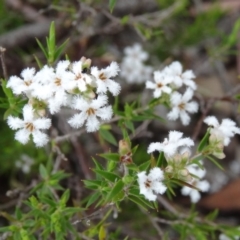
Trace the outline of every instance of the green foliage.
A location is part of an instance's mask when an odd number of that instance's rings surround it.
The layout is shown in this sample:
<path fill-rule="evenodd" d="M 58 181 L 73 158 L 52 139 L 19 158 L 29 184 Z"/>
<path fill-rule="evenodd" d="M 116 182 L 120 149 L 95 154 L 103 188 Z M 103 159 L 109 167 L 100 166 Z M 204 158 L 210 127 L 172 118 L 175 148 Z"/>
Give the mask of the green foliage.
<path fill-rule="evenodd" d="M 56 45 L 56 35 L 55 24 L 53 21 L 50 26 L 49 35 L 46 39 L 47 46 L 46 49 L 38 39 L 36 39 L 36 40 L 46 59 L 49 65 L 53 65 L 59 58 L 62 54 L 67 44 L 68 40 L 68 39 L 64 42 L 58 47 Z M 37 57 L 35 55 L 35 58 L 40 68 L 43 66 L 43 65 Z"/>
<path fill-rule="evenodd" d="M 117 1 L 118 0 L 109 0 L 109 7 L 111 14 L 113 12 L 115 5 Z"/>

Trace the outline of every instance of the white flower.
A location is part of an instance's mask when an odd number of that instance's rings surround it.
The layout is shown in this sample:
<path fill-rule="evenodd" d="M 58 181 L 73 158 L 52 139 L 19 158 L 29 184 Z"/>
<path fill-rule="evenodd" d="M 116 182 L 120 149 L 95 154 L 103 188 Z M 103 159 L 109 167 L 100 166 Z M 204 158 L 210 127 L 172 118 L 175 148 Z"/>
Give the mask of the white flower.
<path fill-rule="evenodd" d="M 197 87 L 195 83 L 192 79 L 196 78 L 195 77 L 194 73 L 190 70 L 183 72 L 182 66 L 180 62 L 174 61 L 176 62 L 174 62 L 165 68 L 164 68 L 163 72 L 168 75 L 171 76 L 172 80 L 172 81 L 176 87 L 180 87 L 183 85 L 185 85 L 189 87 L 194 90 L 196 90 Z"/>
<path fill-rule="evenodd" d="M 145 65 L 141 62 L 136 59 L 129 58 L 125 57 L 123 60 L 123 62 L 121 64 L 121 68 L 120 75 L 125 79 L 127 83 L 132 84 L 140 84 L 146 82 L 149 78 L 150 80 L 153 69 L 151 66 L 147 66 Z"/>
<path fill-rule="evenodd" d="M 93 132 L 98 130 L 100 125 L 100 123 L 97 117 L 105 121 L 111 119 L 113 113 L 112 110 L 111 106 L 105 106 L 107 103 L 107 97 L 104 95 L 99 95 L 98 98 L 91 101 L 86 100 L 81 97 L 76 98 L 73 102 L 73 106 L 72 107 L 76 109 L 81 111 L 81 113 L 77 114 L 74 115 L 68 122 L 72 127 L 77 128 L 81 127 L 84 123 L 86 121 L 87 132 Z"/>
<path fill-rule="evenodd" d="M 189 183 L 199 189 L 200 191 L 205 192 L 209 191 L 210 187 L 210 186 L 209 182 L 205 180 L 201 180 L 205 175 L 206 174 L 206 170 L 201 168 L 196 164 L 193 164 L 186 167 L 189 172 L 193 177 Z M 190 196 L 191 202 L 194 203 L 198 202 L 200 200 L 201 196 L 198 190 L 193 188 L 187 187 L 189 186 L 185 186 L 181 189 L 181 193 L 186 196 Z"/>
<path fill-rule="evenodd" d="M 148 199 L 150 201 L 155 201 L 157 197 L 156 193 L 157 194 L 163 194 L 166 190 L 167 189 L 165 185 L 161 182 L 164 178 L 163 172 L 160 168 L 154 167 L 156 168 L 151 169 L 149 174 L 147 175 L 146 176 L 146 171 L 141 172 L 137 174 L 138 176 L 138 181 L 140 189 L 140 194 L 143 194 L 147 200 Z"/>
<path fill-rule="evenodd" d="M 151 82 L 152 81 L 147 81 L 146 84 L 146 88 L 151 89 L 155 89 L 154 93 L 153 94 L 154 98 L 159 98 L 162 94 L 162 92 L 169 94 L 173 91 L 172 90 L 169 86 L 166 86 L 171 83 L 171 79 L 166 75 L 163 73 L 159 71 L 155 71 L 154 74 L 154 79 L 155 83 Z"/>
<path fill-rule="evenodd" d="M 115 77 L 118 73 L 119 71 L 119 67 L 116 62 L 112 62 L 107 68 L 99 70 L 98 69 L 97 67 L 92 67 L 91 69 L 91 73 L 96 79 L 97 89 L 97 93 L 106 93 L 108 89 L 113 95 L 113 96 L 117 96 L 120 92 L 121 88 L 119 84 L 110 79 L 111 77 Z"/>
<path fill-rule="evenodd" d="M 151 153 L 155 151 L 164 152 L 164 154 L 168 157 L 172 156 L 177 152 L 178 148 L 184 146 L 189 147 L 194 145 L 194 142 L 189 138 L 182 138 L 183 134 L 182 132 L 174 131 L 170 131 L 169 134 L 169 139 L 165 138 L 163 143 L 158 142 L 149 144 L 148 153 Z"/>
<path fill-rule="evenodd" d="M 198 105 L 195 101 L 189 102 L 192 98 L 193 96 L 193 92 L 189 87 L 183 95 L 179 94 L 181 93 L 175 92 L 171 95 L 171 100 L 172 110 L 168 113 L 167 118 L 168 116 L 169 120 L 176 120 L 179 116 L 181 120 L 182 121 L 183 125 L 188 125 L 190 121 L 190 118 L 187 112 L 192 113 L 196 113 L 198 110 Z"/>
<path fill-rule="evenodd" d="M 52 79 L 48 86 L 52 91 L 52 96 L 48 99 L 47 100 L 49 108 L 51 114 L 57 113 L 60 110 L 61 106 L 66 105 L 67 101 L 67 91 L 69 91 L 73 89 L 75 85 L 74 79 L 74 75 L 70 72 L 66 70 L 70 64 L 70 62 L 68 61 L 60 61 L 57 65 L 56 67 L 55 74 Z"/>
<path fill-rule="evenodd" d="M 50 83 L 54 81 L 55 77 L 54 69 L 53 68 L 46 65 L 41 69 L 41 70 L 36 73 L 35 77 L 35 81 L 33 85 L 32 94 L 35 97 L 40 100 L 46 100 L 50 98 L 53 94 L 53 89 L 50 87 L 49 86 Z"/>
<path fill-rule="evenodd" d="M 23 109 L 23 120 L 17 117 L 9 116 L 7 120 L 9 127 L 14 130 L 21 129 L 17 131 L 14 138 L 23 144 L 26 144 L 29 140 L 30 135 L 34 136 L 33 137 L 33 140 L 37 147 L 41 147 L 45 145 L 48 141 L 48 136 L 44 133 L 43 133 L 39 130 L 45 129 L 49 129 L 51 125 L 51 120 L 46 118 L 36 118 L 34 115 L 34 111 L 31 105 L 25 105 Z"/>
<path fill-rule="evenodd" d="M 236 134 L 240 134 L 240 128 L 237 127 L 235 122 L 230 119 L 223 119 L 221 124 L 220 124 L 215 116 L 209 116 L 204 119 L 204 122 L 208 125 L 212 127 L 210 131 L 211 134 L 216 136 L 219 140 L 223 140 L 223 142 L 225 146 L 229 145 L 230 141 L 230 138 L 234 136 Z"/>
<path fill-rule="evenodd" d="M 91 85 L 93 84 L 93 80 L 91 76 L 88 74 L 83 72 L 84 68 L 84 62 L 81 60 L 78 61 L 73 63 L 72 66 L 72 72 L 73 72 L 75 76 L 74 78 L 75 82 L 75 86 L 73 87 L 77 87 L 81 92 L 85 92 L 87 89 L 87 85 Z"/>
<path fill-rule="evenodd" d="M 134 61 L 144 61 L 148 59 L 148 53 L 144 51 L 143 50 L 141 45 L 137 43 L 136 43 L 131 47 L 126 47 L 124 50 L 125 55 L 129 58 L 130 58 Z"/>
<path fill-rule="evenodd" d="M 153 69 L 151 66 L 147 66 L 142 62 L 148 59 L 148 54 L 142 50 L 142 48 L 140 44 L 136 44 L 131 47 L 128 47 L 124 49 L 125 56 L 123 58 L 121 65 L 121 70 L 120 75 L 125 79 L 127 83 L 134 84 L 140 84 L 146 82 L 146 80 L 150 79 Z"/>
<path fill-rule="evenodd" d="M 11 88 L 14 94 L 18 95 L 22 93 L 24 93 L 28 95 L 31 92 L 32 88 L 32 83 L 34 82 L 35 72 L 35 68 L 27 68 L 23 70 L 20 75 L 21 75 L 22 79 L 16 76 L 11 76 L 7 84 L 7 87 Z"/>
<path fill-rule="evenodd" d="M 181 189 L 181 193 L 186 196 L 189 196 L 191 200 L 192 203 L 195 203 L 199 201 L 201 197 L 201 196 L 198 190 L 197 190 L 193 188 L 187 187 L 189 186 L 185 186 Z M 201 181 L 198 181 L 193 185 L 203 192 L 207 192 L 209 190 L 210 186 L 209 182 L 205 180 Z"/>

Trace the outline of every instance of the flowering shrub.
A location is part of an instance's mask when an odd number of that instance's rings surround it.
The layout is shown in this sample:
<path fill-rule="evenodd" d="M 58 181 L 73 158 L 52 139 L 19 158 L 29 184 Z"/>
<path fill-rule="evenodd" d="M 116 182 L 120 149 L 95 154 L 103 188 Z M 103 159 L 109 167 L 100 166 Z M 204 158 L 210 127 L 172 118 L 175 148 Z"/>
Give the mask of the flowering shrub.
<path fill-rule="evenodd" d="M 5 114 L 6 121 L 11 129 L 16 130 L 15 139 L 23 144 L 33 141 L 37 147 L 42 147 L 48 144 L 57 149 L 60 157 L 64 155 L 57 145 L 58 141 L 49 135 L 49 130 L 52 125 L 52 115 L 59 113 L 64 109 L 70 109 L 73 115 L 65 121 L 73 128 L 81 128 L 80 132 L 99 132 L 103 138 L 112 145 L 116 145 L 116 138 L 111 132 L 111 122 L 118 122 L 119 130 L 121 137 L 116 151 L 107 150 L 98 156 L 106 160 L 106 165 L 93 157 L 95 178 L 83 180 L 85 187 L 94 191 L 84 202 L 84 208 L 69 204 L 70 191 L 63 188 L 60 181 L 70 176 L 60 170 L 54 169 L 52 165 L 39 165 L 40 178 L 32 188 L 27 200 L 24 202 L 25 208 L 17 208 L 14 217 L 7 213 L 1 214 L 10 221 L 10 225 L 0 229 L 11 239 L 52 239 L 66 239 L 70 236 L 75 239 L 91 239 L 98 234 L 100 239 L 106 239 L 107 219 L 112 211 L 117 218 L 116 213 L 120 211 L 121 204 L 128 202 L 138 205 L 142 209 L 158 210 L 157 200 L 164 205 L 169 215 L 169 220 L 161 220 L 165 224 L 172 224 L 183 240 L 190 230 L 201 240 L 208 236 L 217 236 L 221 239 L 225 239 L 229 236 L 233 237 L 240 234 L 239 228 L 232 228 L 230 232 L 227 227 L 213 223 L 213 218 L 199 219 L 194 211 L 188 215 L 178 214 L 167 205 L 162 195 L 167 195 L 174 200 L 177 190 L 180 186 L 182 195 L 189 196 L 192 203 L 198 202 L 201 197 L 201 192 L 207 192 L 211 185 L 204 178 L 207 171 L 204 165 L 204 160 L 209 159 L 219 167 L 218 159 L 224 158 L 224 148 L 235 134 L 240 134 L 240 129 L 233 120 L 223 119 L 220 125 L 216 116 L 208 116 L 203 120 L 209 127 L 199 144 L 179 131 L 171 130 L 168 137 L 157 142 L 151 142 L 145 152 L 150 156 L 139 163 L 134 157 L 139 147 L 134 145 L 129 134 L 135 132 L 134 122 L 143 122 L 160 118 L 154 111 L 155 106 L 164 105 L 170 110 L 166 118 L 172 122 L 179 118 L 184 126 L 189 125 L 191 118 L 191 114 L 198 113 L 198 101 L 193 100 L 197 85 L 194 81 L 196 75 L 190 70 L 184 71 L 181 63 L 175 61 L 161 70 L 154 71 L 152 67 L 143 65 L 143 61 L 147 60 L 148 54 L 143 51 L 140 45 L 125 48 L 125 56 L 120 66 L 115 62 L 102 69 L 91 65 L 91 60 L 84 57 L 74 63 L 68 60 L 57 61 L 59 52 L 55 45 L 55 29 L 52 23 L 46 49 L 39 43 L 46 55 L 48 64 L 40 66 L 39 72 L 33 68 L 27 68 L 22 71 L 21 77 L 12 76 L 8 79 L 2 79 L 2 86 L 7 98 L 10 107 Z M 153 91 L 153 97 L 146 106 L 139 106 L 135 103 L 126 103 L 122 109 L 117 103 L 117 97 L 120 93 L 121 89 L 118 77 L 118 73 L 129 83 L 140 84 L 146 82 L 145 88 Z M 92 215 L 84 217 L 87 209 L 101 207 L 93 215 L 106 209 L 102 220 L 88 231 L 84 231 L 78 228 L 77 224 L 91 219 Z M 115 102 L 112 106 L 108 96 L 115 97 Z M 61 197 L 57 190 L 64 190 Z M 154 224 L 158 223 L 158 219 L 153 218 Z M 153 71 L 153 82 L 150 78 Z M 23 171 L 29 172 L 29 167 Z"/>

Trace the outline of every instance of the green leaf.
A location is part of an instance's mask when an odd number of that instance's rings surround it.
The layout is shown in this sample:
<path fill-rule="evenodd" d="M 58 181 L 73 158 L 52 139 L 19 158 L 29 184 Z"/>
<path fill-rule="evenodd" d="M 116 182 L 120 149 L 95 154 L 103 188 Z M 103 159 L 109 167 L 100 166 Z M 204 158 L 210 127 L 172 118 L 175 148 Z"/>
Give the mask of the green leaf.
<path fill-rule="evenodd" d="M 146 162 L 145 162 L 138 166 L 139 170 L 140 171 L 144 171 L 148 170 L 149 166 L 150 168 L 151 162 L 152 161 L 148 161 Z"/>
<path fill-rule="evenodd" d="M 54 54 L 54 59 L 57 60 L 63 52 L 63 51 L 66 47 L 67 43 L 69 40 L 70 39 L 66 39 L 57 49 Z"/>
<path fill-rule="evenodd" d="M 51 63 L 53 63 L 55 59 L 54 60 L 55 48 L 56 48 L 55 43 L 55 25 L 54 21 L 52 22 L 51 23 L 49 33 L 49 37 L 47 42 L 48 44 L 48 55 L 49 59 L 48 57 L 49 63 L 53 64 Z"/>
<path fill-rule="evenodd" d="M 146 201 L 141 198 L 137 197 L 133 195 L 128 195 L 128 199 L 133 202 L 147 210 L 149 208 L 155 208 L 146 202 L 148 201 Z"/>
<path fill-rule="evenodd" d="M 87 208 L 95 202 L 96 202 L 99 197 L 101 196 L 100 192 L 95 192 L 95 193 L 91 195 L 86 205 L 86 209 Z"/>
<path fill-rule="evenodd" d="M 102 186 L 102 184 L 103 182 L 99 180 L 83 180 L 84 183 L 87 188 L 93 189 L 97 189 Z"/>
<path fill-rule="evenodd" d="M 118 144 L 115 138 L 110 131 L 109 131 L 105 129 L 100 129 L 99 132 L 101 137 L 108 142 L 116 146 L 118 146 Z"/>
<path fill-rule="evenodd" d="M 120 179 L 115 185 L 112 189 L 111 191 L 106 198 L 106 202 L 113 200 L 115 197 L 121 193 L 124 187 L 124 184 L 122 180 Z M 117 200 L 116 198 L 115 200 Z"/>
<path fill-rule="evenodd" d="M 60 200 L 60 204 L 63 208 L 65 206 L 70 196 L 70 191 L 71 190 L 67 189 L 62 196 Z"/>
<path fill-rule="evenodd" d="M 95 165 L 96 169 L 100 170 L 104 170 L 103 166 L 95 159 L 93 157 L 92 159 Z"/>
<path fill-rule="evenodd" d="M 214 158 L 210 156 L 206 156 L 209 160 L 213 162 L 217 167 L 223 171 L 224 171 L 224 169 Z"/>
<path fill-rule="evenodd" d="M 101 170 L 93 169 L 93 171 L 97 173 L 104 178 L 112 182 L 116 182 L 115 181 L 120 179 L 121 178 L 117 175 L 113 173 L 108 172 Z"/>
<path fill-rule="evenodd" d="M 201 152 L 208 143 L 208 140 L 210 135 L 210 131 L 208 128 L 208 130 L 201 141 L 200 142 L 197 149 L 198 152 Z"/>
<path fill-rule="evenodd" d="M 48 54 L 41 42 L 36 38 L 37 43 L 40 48 L 44 54 L 47 60 L 48 58 Z"/>
<path fill-rule="evenodd" d="M 98 155 L 109 161 L 119 162 L 120 158 L 119 154 L 117 153 L 103 153 L 105 154 L 100 154 Z"/>
<path fill-rule="evenodd" d="M 167 166 L 168 164 L 163 152 L 162 151 L 159 155 L 156 166 L 162 168 L 168 167 Z"/>
<path fill-rule="evenodd" d="M 109 0 L 109 7 L 111 14 L 113 11 L 117 0 Z"/>
<path fill-rule="evenodd" d="M 215 210 L 207 215 L 206 218 L 207 219 L 211 221 L 213 221 L 217 216 L 219 212 L 219 211 L 220 210 L 216 209 Z"/>
<path fill-rule="evenodd" d="M 134 125 L 132 121 L 128 120 L 127 120 L 124 122 L 126 127 L 132 131 L 133 134 L 134 132 Z"/>
<path fill-rule="evenodd" d="M 106 240 L 107 234 L 106 228 L 103 226 L 105 225 L 101 225 L 100 230 L 99 228 L 98 239 L 101 240 Z"/>
<path fill-rule="evenodd" d="M 36 61 L 39 68 L 40 70 L 43 66 L 43 65 L 36 55 L 33 55 Z"/>
<path fill-rule="evenodd" d="M 48 173 L 45 167 L 41 164 L 39 168 L 39 171 L 42 178 L 46 180 L 48 177 Z"/>

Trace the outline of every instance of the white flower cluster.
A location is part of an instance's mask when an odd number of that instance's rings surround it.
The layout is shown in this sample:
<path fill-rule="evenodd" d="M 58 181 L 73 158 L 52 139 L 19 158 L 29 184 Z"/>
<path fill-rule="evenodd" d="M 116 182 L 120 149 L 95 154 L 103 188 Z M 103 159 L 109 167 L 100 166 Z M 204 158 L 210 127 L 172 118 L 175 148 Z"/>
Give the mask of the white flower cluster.
<path fill-rule="evenodd" d="M 125 79 L 126 79 L 127 83 L 132 84 L 138 84 L 145 83 L 148 78 L 150 80 L 153 69 L 151 66 L 148 66 L 144 65 L 144 61 L 146 61 L 149 57 L 147 52 L 143 51 L 142 47 L 141 45 L 136 43 L 131 47 L 126 47 L 124 50 L 125 57 L 124 55 L 121 65 L 121 76 Z"/>
<path fill-rule="evenodd" d="M 96 67 L 90 67 L 92 61 L 83 57 L 81 60 L 72 63 L 67 60 L 59 62 L 55 68 L 46 65 L 38 72 L 33 68 L 28 68 L 22 71 L 21 78 L 16 76 L 10 77 L 7 86 L 12 89 L 13 93 L 17 95 L 22 94 L 28 98 L 28 104 L 23 107 L 23 120 L 17 117 L 11 116 L 8 117 L 8 125 L 14 130 L 18 130 L 15 135 L 15 139 L 24 144 L 28 143 L 31 134 L 35 145 L 39 147 L 45 145 L 48 141 L 48 136 L 40 131 L 49 129 L 51 125 L 51 119 L 45 118 L 46 112 L 46 106 L 52 115 L 59 112 L 61 108 L 66 106 L 80 111 L 67 121 L 72 127 L 77 128 L 81 127 L 86 123 L 87 132 L 92 132 L 98 130 L 100 125 L 99 119 L 105 121 L 110 120 L 113 114 L 112 108 L 108 103 L 108 99 L 106 95 L 108 91 L 115 97 L 120 93 L 121 88 L 119 84 L 111 79 L 119 73 L 119 67 L 116 62 L 112 62 L 109 66 L 103 69 L 99 69 Z"/>
<path fill-rule="evenodd" d="M 170 161 L 182 161 L 180 156 L 182 156 L 184 163 L 188 164 L 187 166 L 183 166 L 183 172 L 182 169 L 176 171 L 184 173 L 184 176 L 188 183 L 192 185 L 202 191 L 208 191 L 210 186 L 206 180 L 202 180 L 206 173 L 206 170 L 198 167 L 195 163 L 189 163 L 183 159 L 187 158 L 186 157 L 186 151 L 190 153 L 189 147 L 193 146 L 194 144 L 193 140 L 189 138 L 182 138 L 183 134 L 182 132 L 174 131 L 170 131 L 169 137 L 165 139 L 162 143 L 158 142 L 153 143 L 149 144 L 148 153 L 152 153 L 155 151 L 163 152 L 166 159 L 170 165 Z M 156 194 L 162 194 L 166 191 L 166 187 L 163 182 L 164 178 L 164 171 L 158 168 L 153 168 L 147 176 L 146 172 L 142 172 L 138 173 L 138 181 L 140 189 L 140 193 L 144 195 L 146 199 L 152 201 L 156 200 Z M 197 202 L 200 198 L 200 193 L 196 189 L 185 186 L 182 189 L 182 195 L 189 195 L 192 202 Z M 171 164 L 175 165 L 173 162 Z M 187 156 L 191 154 L 189 153 Z M 168 170 L 170 169 L 168 166 Z"/>
<path fill-rule="evenodd" d="M 170 100 L 170 104 L 172 109 L 167 116 L 169 120 L 176 120 L 180 118 L 183 125 L 187 125 L 191 122 L 188 113 L 196 113 L 198 110 L 198 105 L 195 101 L 191 101 L 193 97 L 194 91 L 198 88 L 193 80 L 195 76 L 191 69 L 184 72 L 181 63 L 176 61 L 172 63 L 161 71 L 154 71 L 154 82 L 150 81 L 146 81 L 146 88 L 154 90 L 153 95 L 154 98 L 160 98 L 163 93 L 169 95 Z M 182 86 L 186 86 L 186 91 L 182 94 L 176 91 L 178 89 L 182 87 Z"/>

